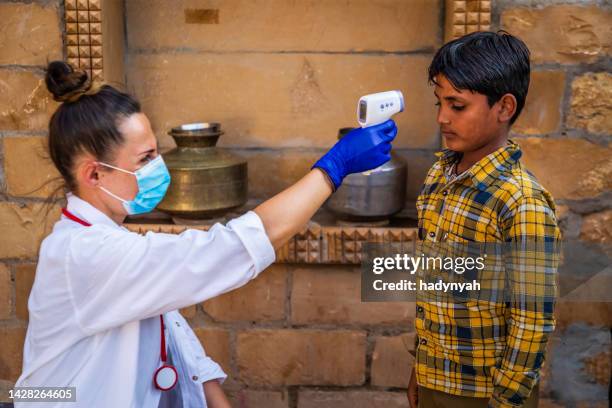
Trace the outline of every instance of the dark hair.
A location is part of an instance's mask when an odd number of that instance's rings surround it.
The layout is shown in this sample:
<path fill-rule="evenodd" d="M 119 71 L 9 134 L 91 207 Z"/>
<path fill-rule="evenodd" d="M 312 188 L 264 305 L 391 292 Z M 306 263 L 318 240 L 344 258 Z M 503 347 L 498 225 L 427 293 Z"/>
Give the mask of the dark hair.
<path fill-rule="evenodd" d="M 443 74 L 456 89 L 465 89 L 486 95 L 490 106 L 500 100 L 503 95 L 509 93 L 515 96 L 517 103 L 516 112 L 510 120 L 510 124 L 514 123 L 524 106 L 530 80 L 530 52 L 524 42 L 518 38 L 504 31 L 495 32 L 475 32 L 451 41 L 443 45 L 436 53 L 428 69 L 428 75 L 430 83 L 437 84 L 435 78 L 439 74 Z"/>
<path fill-rule="evenodd" d="M 45 80 L 48 90 L 53 94 L 54 100 L 63 102 L 50 118 L 48 144 L 50 157 L 63 178 L 69 190 L 76 191 L 76 183 L 73 173 L 73 167 L 76 156 L 84 152 L 90 153 L 98 160 L 111 162 L 116 148 L 124 143 L 124 139 L 118 129 L 120 120 L 141 111 L 140 104 L 135 98 L 108 85 L 98 86 L 92 82 L 86 72 L 75 68 L 63 61 L 52 61 L 47 67 Z"/>

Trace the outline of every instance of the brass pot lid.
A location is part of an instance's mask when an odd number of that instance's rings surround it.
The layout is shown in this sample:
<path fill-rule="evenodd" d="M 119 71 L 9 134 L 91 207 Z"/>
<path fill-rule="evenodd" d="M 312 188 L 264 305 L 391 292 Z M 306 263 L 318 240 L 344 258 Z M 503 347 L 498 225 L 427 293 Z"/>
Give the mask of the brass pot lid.
<path fill-rule="evenodd" d="M 178 147 L 182 148 L 186 147 L 191 148 L 202 148 L 213 147 L 217 144 L 218 138 L 225 132 L 222 132 L 220 123 L 216 122 L 199 122 L 195 123 L 185 124 L 179 126 L 173 127 L 168 133 L 175 141 Z"/>
<path fill-rule="evenodd" d="M 170 135 L 175 134 L 183 134 L 188 133 L 192 134 L 196 133 L 200 134 L 213 133 L 217 133 L 221 131 L 221 124 L 217 122 L 197 122 L 193 123 L 183 124 L 172 128 L 169 133 Z"/>

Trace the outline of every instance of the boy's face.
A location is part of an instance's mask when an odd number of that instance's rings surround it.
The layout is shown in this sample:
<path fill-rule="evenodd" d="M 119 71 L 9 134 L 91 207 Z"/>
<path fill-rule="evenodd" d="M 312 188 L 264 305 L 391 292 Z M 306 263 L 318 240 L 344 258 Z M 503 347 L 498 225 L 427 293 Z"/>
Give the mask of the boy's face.
<path fill-rule="evenodd" d="M 469 152 L 481 149 L 491 143 L 496 143 L 507 131 L 507 121 L 500 121 L 500 111 L 499 102 L 490 107 L 488 103 L 486 95 L 466 90 L 456 90 L 444 75 L 440 74 L 435 77 L 437 83 L 434 93 L 438 99 L 438 111 L 437 120 L 440 126 L 440 130 L 448 148 L 458 152 Z"/>

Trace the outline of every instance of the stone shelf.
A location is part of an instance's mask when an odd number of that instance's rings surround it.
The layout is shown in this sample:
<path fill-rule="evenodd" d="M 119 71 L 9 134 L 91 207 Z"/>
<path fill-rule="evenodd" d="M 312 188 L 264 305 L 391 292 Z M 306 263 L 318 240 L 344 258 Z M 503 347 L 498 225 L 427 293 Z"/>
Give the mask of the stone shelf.
<path fill-rule="evenodd" d="M 336 264 L 360 264 L 362 256 L 361 252 L 363 244 L 367 242 L 404 244 L 412 246 L 417 239 L 417 229 L 412 227 L 394 227 L 390 226 L 378 227 L 328 226 L 319 224 L 311 221 L 304 230 L 297 234 L 285 245 L 276 252 L 278 263 Z M 189 228 L 207 230 L 212 225 L 184 225 L 172 224 L 126 223 L 125 226 L 132 231 L 143 234 L 149 231 L 165 233 L 178 234 Z"/>
<path fill-rule="evenodd" d="M 364 242 L 402 244 L 399 248 L 414 248 L 414 244 L 417 238 L 416 215 L 410 211 L 413 205 L 407 205 L 407 209 L 388 220 L 386 225 L 376 224 L 360 224 L 344 222 L 338 219 L 324 207 L 318 210 L 312 219 L 302 231 L 294 236 L 288 243 L 276 251 L 276 263 L 336 264 L 357 265 L 361 263 L 361 252 Z M 236 218 L 260 204 L 261 200 L 250 199 L 244 206 L 229 211 L 220 218 L 205 220 L 190 220 L 173 218 L 167 214 L 157 211 L 141 216 L 131 216 L 127 218 L 124 226 L 132 231 L 143 234 L 149 231 L 175 234 L 179 234 L 189 228 L 203 230 L 207 230 L 217 222 L 225 224 L 231 219 Z"/>

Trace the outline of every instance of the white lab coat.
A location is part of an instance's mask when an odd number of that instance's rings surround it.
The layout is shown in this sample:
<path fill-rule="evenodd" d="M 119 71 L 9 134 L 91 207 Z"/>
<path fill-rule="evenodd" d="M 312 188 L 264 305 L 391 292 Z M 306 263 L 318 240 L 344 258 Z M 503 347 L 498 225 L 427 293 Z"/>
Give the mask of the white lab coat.
<path fill-rule="evenodd" d="M 71 213 L 93 225 L 86 227 L 63 216 L 54 226 L 53 232 L 42 242 L 35 279 L 28 303 L 29 321 L 24 348 L 23 371 L 15 386 L 76 386 L 77 402 L 61 404 L 43 403 L 15 403 L 16 408 L 32 406 L 57 407 L 158 407 L 161 392 L 153 386 L 153 374 L 160 364 L 160 314 L 164 314 L 168 344 L 177 370 L 184 407 L 206 407 L 202 383 L 212 379 L 225 379 L 225 375 L 218 365 L 206 356 L 197 338 L 177 310 L 201 302 L 242 286 L 255 277 L 275 260 L 275 253 L 259 217 L 250 211 L 224 225 L 216 224 L 208 231 L 188 230 L 178 235 L 150 232 L 143 236 L 121 227 L 90 204 L 69 193 L 67 208 Z"/>

